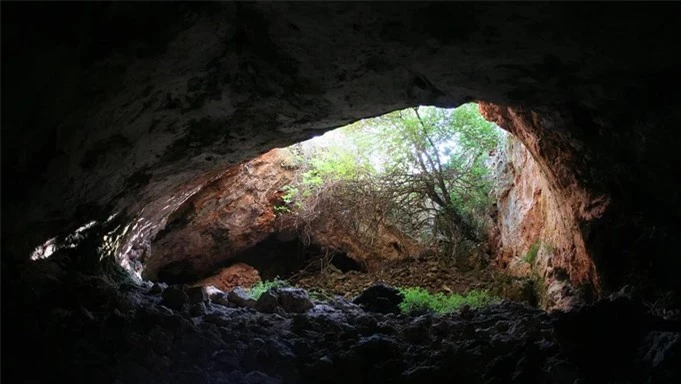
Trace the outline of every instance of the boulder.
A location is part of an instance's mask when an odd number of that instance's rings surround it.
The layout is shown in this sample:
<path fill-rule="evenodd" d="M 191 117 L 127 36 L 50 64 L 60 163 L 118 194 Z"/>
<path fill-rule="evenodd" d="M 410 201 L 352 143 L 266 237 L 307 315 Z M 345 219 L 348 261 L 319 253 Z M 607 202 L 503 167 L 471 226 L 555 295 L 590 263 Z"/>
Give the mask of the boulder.
<path fill-rule="evenodd" d="M 167 284 L 163 283 L 155 282 L 149 290 L 148 293 L 153 295 L 161 293 L 168 287 Z"/>
<path fill-rule="evenodd" d="M 205 315 L 207 311 L 207 309 L 204 303 L 203 302 L 199 302 L 191 305 L 189 311 L 191 317 L 199 317 Z"/>
<path fill-rule="evenodd" d="M 192 304 L 207 302 L 209 298 L 208 294 L 205 289 L 201 286 L 196 286 L 194 287 L 188 287 L 185 291 L 189 299 L 189 303 Z"/>
<path fill-rule="evenodd" d="M 189 302 L 189 298 L 185 292 L 181 289 L 173 286 L 163 291 L 161 304 L 169 308 L 176 310 L 180 310 Z"/>
<path fill-rule="evenodd" d="M 303 289 L 299 288 L 278 288 L 276 291 L 279 297 L 279 303 L 286 312 L 293 313 L 303 313 L 314 307 L 307 292 Z"/>
<path fill-rule="evenodd" d="M 278 308 L 280 308 L 279 300 L 279 296 L 275 290 L 270 289 L 262 294 L 258 299 L 255 304 L 254 308 L 261 312 L 268 313 L 272 313 L 276 312 Z"/>
<path fill-rule="evenodd" d="M 404 297 L 396 288 L 383 284 L 377 284 L 368 288 L 352 301 L 354 303 L 360 305 L 365 311 L 383 313 L 399 313 L 399 304 L 403 301 Z"/>
<path fill-rule="evenodd" d="M 253 307 L 256 301 L 247 291 L 240 287 L 236 287 L 236 288 L 229 292 L 227 298 L 229 302 L 234 304 L 240 307 Z"/>

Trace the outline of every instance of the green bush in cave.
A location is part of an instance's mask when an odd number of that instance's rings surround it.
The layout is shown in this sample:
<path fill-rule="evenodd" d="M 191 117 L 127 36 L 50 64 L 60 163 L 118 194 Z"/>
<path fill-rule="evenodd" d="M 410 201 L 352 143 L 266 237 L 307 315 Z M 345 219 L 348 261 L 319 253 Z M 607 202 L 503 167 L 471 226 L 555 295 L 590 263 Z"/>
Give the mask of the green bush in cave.
<path fill-rule="evenodd" d="M 524 261 L 531 264 L 535 260 L 539 250 L 541 243 L 537 241 L 531 245 L 528 251 L 524 257 L 523 258 Z"/>
<path fill-rule="evenodd" d="M 400 305 L 400 309 L 403 313 L 410 314 L 418 314 L 431 312 L 441 314 L 451 313 L 459 309 L 465 305 L 475 308 L 483 307 L 499 301 L 499 298 L 491 295 L 485 290 L 472 290 L 463 295 L 459 294 L 454 294 L 446 295 L 442 293 L 433 294 L 422 288 L 418 287 L 411 287 L 407 288 L 398 288 L 405 298 Z"/>
<path fill-rule="evenodd" d="M 285 280 L 283 280 L 276 278 L 272 280 L 264 280 L 258 281 L 255 285 L 251 287 L 249 291 L 252 297 L 256 300 L 265 292 L 273 288 L 288 287 L 289 283 Z"/>

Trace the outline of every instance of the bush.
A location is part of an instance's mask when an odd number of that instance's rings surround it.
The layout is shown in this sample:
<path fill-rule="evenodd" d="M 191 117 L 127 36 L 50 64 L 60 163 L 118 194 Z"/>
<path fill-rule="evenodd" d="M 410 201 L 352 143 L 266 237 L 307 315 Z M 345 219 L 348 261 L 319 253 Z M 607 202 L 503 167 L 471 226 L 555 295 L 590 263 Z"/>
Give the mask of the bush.
<path fill-rule="evenodd" d="M 535 259 L 538 253 L 538 251 L 540 247 L 540 242 L 538 241 L 536 242 L 530 246 L 530 248 L 527 253 L 523 258 L 524 261 L 531 264 Z"/>
<path fill-rule="evenodd" d="M 256 301 L 262 294 L 272 288 L 286 287 L 290 285 L 285 280 L 281 280 L 277 278 L 273 279 L 275 280 L 270 280 L 260 281 L 250 288 L 249 292 Z"/>
<path fill-rule="evenodd" d="M 492 296 L 485 290 L 472 290 L 464 295 L 457 294 L 445 295 L 441 293 L 432 294 L 420 287 L 412 287 L 408 288 L 399 288 L 400 292 L 404 295 L 404 301 L 399 305 L 402 312 L 408 314 L 417 314 L 431 312 L 442 314 L 454 312 L 464 305 L 476 308 L 486 306 L 498 301 L 499 298 Z"/>

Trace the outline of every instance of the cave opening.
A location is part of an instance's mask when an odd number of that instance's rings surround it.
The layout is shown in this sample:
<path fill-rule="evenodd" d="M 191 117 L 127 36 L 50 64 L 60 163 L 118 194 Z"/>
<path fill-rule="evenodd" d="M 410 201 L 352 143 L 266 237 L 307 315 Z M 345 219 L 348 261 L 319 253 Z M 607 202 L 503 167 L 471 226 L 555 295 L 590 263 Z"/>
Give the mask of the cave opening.
<path fill-rule="evenodd" d="M 490 295 L 535 304 L 536 293 L 527 290 L 535 285 L 528 273 L 517 279 L 503 272 L 503 263 L 493 263 L 498 252 L 490 245 L 495 225 L 496 196 L 505 194 L 497 180 L 504 178 L 511 160 L 507 153 L 513 139 L 496 125 L 483 119 L 478 104 L 468 103 L 454 109 L 421 106 L 394 111 L 377 117 L 360 120 L 304 142 L 273 150 L 230 169 L 223 176 L 178 205 L 155 235 L 132 237 L 138 241 L 147 241 L 149 250 L 144 258 L 142 277 L 171 284 L 216 285 L 227 292 L 235 288 L 234 282 L 246 283 L 246 290 L 258 281 L 266 282 L 281 278 L 301 287 L 354 297 L 371 284 L 382 282 L 404 289 L 423 289 L 433 295 L 465 294 L 474 289 Z M 495 276 L 508 276 L 498 285 Z M 523 144 L 516 145 L 523 154 Z M 118 260 L 127 260 L 124 253 Z"/>

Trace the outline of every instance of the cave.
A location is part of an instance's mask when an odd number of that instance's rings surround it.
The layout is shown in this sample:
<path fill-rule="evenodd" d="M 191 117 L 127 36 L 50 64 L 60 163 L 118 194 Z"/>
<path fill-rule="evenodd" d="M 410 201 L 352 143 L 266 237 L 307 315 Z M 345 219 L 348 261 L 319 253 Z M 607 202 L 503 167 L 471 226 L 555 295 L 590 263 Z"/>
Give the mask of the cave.
<path fill-rule="evenodd" d="M 2 3 L 2 256 L 3 346 L 2 375 L 10 381 L 272 383 L 287 382 L 449 382 L 454 365 L 468 368 L 457 377 L 463 382 L 675 382 L 679 379 L 681 284 L 680 110 L 681 58 L 681 6 L 677 3 L 262 3 L 16 3 Z M 172 275 L 202 276 L 224 264 L 184 251 L 149 259 L 149 239 L 193 245 L 169 233 L 181 233 L 193 219 L 211 215 L 221 203 L 211 198 L 231 175 L 248 175 L 247 163 L 272 149 L 296 143 L 360 119 L 418 105 L 452 107 L 476 101 L 484 117 L 511 133 L 527 151 L 521 160 L 535 168 L 541 188 L 532 187 L 525 167 L 513 168 L 508 191 L 512 204 L 499 205 L 498 263 L 504 268 L 539 243 L 536 279 L 546 299 L 542 310 L 505 303 L 485 309 L 462 311 L 450 317 L 366 313 L 342 300 L 301 313 L 263 313 L 247 308 L 223 308 L 206 299 L 205 292 L 176 284 L 154 284 L 164 266 L 176 262 Z M 189 231 L 186 237 L 209 244 L 231 242 L 214 252 L 236 252 L 268 238 L 264 231 L 253 238 L 205 226 L 203 233 Z M 258 226 L 269 216 L 242 211 L 243 222 Z M 144 263 L 147 276 L 140 275 L 135 263 Z M 522 206 L 520 196 L 539 203 Z"/>
<path fill-rule="evenodd" d="M 286 279 L 305 268 L 310 264 L 320 265 L 320 259 L 327 256 L 330 263 L 343 272 L 363 270 L 361 264 L 341 252 L 328 252 L 317 245 L 311 244 L 306 244 L 298 238 L 282 240 L 279 234 L 273 234 L 255 246 L 229 260 L 230 264 L 241 262 L 251 266 L 258 270 L 260 277 L 264 280 L 272 280 L 278 278 Z"/>

